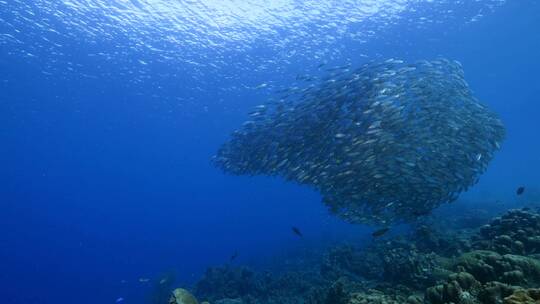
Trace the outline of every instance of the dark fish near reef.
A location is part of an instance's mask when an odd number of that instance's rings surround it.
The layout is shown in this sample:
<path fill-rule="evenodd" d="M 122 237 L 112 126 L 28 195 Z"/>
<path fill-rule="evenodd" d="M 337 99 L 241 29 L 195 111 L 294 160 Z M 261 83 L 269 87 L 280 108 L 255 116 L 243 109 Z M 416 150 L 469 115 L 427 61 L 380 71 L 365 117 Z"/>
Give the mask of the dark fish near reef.
<path fill-rule="evenodd" d="M 293 233 L 300 237 L 303 237 L 303 235 L 300 230 L 296 227 L 292 227 L 291 230 L 292 228 Z"/>
<path fill-rule="evenodd" d="M 522 186 L 520 187 L 516 190 L 516 194 L 518 195 L 522 195 L 524 193 L 525 189 L 526 188 Z"/>
<path fill-rule="evenodd" d="M 431 212 L 431 210 L 416 210 L 412 212 L 413 215 L 419 217 L 429 215 Z"/>
<path fill-rule="evenodd" d="M 234 252 L 234 253 L 235 254 L 231 255 L 230 260 L 230 262 L 233 262 L 238 256 L 238 252 Z"/>
<path fill-rule="evenodd" d="M 373 232 L 372 235 L 374 237 L 380 237 L 387 233 L 390 229 L 391 228 L 386 227 L 384 228 L 382 228 Z"/>

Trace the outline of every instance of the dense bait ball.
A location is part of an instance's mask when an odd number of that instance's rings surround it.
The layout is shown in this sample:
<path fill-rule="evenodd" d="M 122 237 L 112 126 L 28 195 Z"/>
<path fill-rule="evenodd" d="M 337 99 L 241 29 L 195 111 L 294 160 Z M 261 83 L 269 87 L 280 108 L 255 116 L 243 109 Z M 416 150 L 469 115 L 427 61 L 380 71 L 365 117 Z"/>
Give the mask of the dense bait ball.
<path fill-rule="evenodd" d="M 370 63 L 352 71 L 344 69 L 323 81 L 317 86 L 301 90 L 296 96 L 256 107 L 240 130 L 234 132 L 230 141 L 222 145 L 214 159 L 214 163 L 226 172 L 234 174 L 263 175 L 278 175 L 301 184 L 310 185 L 318 190 L 331 211 L 350 222 L 386 224 L 397 221 L 410 220 L 428 213 L 440 204 L 455 200 L 460 192 L 464 191 L 477 182 L 479 177 L 485 170 L 505 135 L 504 126 L 497 116 L 474 98 L 464 78 L 463 71 L 459 62 L 440 59 L 407 64 L 398 60 L 390 60 L 380 63 Z"/>

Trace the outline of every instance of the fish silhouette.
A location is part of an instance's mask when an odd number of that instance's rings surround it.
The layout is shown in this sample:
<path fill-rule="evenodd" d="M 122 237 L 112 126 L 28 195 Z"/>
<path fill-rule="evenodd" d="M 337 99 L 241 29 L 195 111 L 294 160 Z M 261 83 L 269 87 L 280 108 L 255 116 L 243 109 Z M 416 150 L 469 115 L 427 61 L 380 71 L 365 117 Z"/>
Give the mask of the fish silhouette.
<path fill-rule="evenodd" d="M 231 254 L 230 261 L 231 262 L 232 262 L 238 257 L 238 253 L 236 250 L 233 254 L 232 256 Z"/>
<path fill-rule="evenodd" d="M 296 227 L 293 226 L 292 229 L 293 233 L 300 237 L 303 237 L 303 235 L 300 230 Z"/>
<path fill-rule="evenodd" d="M 373 238 L 374 237 L 378 237 L 382 236 L 387 233 L 390 229 L 391 228 L 386 227 L 384 228 L 382 228 L 377 230 L 372 233 Z"/>

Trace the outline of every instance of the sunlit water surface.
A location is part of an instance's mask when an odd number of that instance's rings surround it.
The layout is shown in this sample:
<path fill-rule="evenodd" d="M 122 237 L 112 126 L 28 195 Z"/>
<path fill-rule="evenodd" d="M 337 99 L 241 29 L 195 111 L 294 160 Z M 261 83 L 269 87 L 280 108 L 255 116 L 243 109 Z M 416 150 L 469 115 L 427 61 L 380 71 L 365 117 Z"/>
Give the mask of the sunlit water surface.
<path fill-rule="evenodd" d="M 428 27 L 433 24 L 446 22 L 455 18 L 454 10 L 465 10 L 467 15 L 459 14 L 460 24 L 476 21 L 503 3 L 503 0 L 464 1 L 402 0 L 383 1 L 379 0 L 309 1 L 279 0 L 272 1 L 250 0 L 208 0 L 198 1 L 134 0 L 67 0 L 45 1 L 0 0 L 0 45 L 4 52 L 18 58 L 22 57 L 38 62 L 46 75 L 76 75 L 80 77 L 119 77 L 126 80 L 126 84 L 134 86 L 143 81 L 159 81 L 159 77 L 174 77 L 179 74 L 199 84 L 182 87 L 185 96 L 193 96 L 193 90 L 203 91 L 217 81 L 221 84 L 220 90 L 257 88 L 260 84 L 252 76 L 258 76 L 270 82 L 287 73 L 287 67 L 291 65 L 313 67 L 320 63 L 341 63 L 352 55 L 344 47 L 348 41 L 361 46 L 382 31 L 398 23 L 412 27 Z M 162 64 L 169 67 L 159 73 L 151 72 L 152 66 Z M 358 52 L 355 56 L 366 55 Z M 224 80 L 230 79 L 228 86 Z"/>

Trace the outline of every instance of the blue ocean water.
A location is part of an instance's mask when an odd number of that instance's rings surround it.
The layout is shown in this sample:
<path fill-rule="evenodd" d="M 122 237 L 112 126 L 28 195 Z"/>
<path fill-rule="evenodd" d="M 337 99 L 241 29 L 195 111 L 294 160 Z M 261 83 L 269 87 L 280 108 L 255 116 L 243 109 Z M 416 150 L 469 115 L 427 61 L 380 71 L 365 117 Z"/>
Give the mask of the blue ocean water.
<path fill-rule="evenodd" d="M 191 286 L 209 266 L 225 264 L 236 251 L 239 255 L 234 262 L 257 267 L 282 266 L 289 256 L 302 255 L 334 243 L 349 241 L 360 245 L 370 240 L 371 227 L 347 224 L 329 214 L 315 191 L 274 178 L 225 175 L 209 163 L 211 158 L 233 130 L 243 122 L 248 111 L 295 81 L 299 75 L 320 74 L 319 66 L 358 65 L 373 59 L 398 58 L 411 61 L 442 56 L 460 61 L 475 95 L 501 116 L 507 128 L 507 139 L 479 183 L 461 197 L 469 202 L 504 200 L 510 205 L 521 203 L 514 195 L 516 187 L 526 185 L 528 195 L 539 191 L 540 169 L 540 107 L 537 101 L 540 90 L 540 2 L 532 0 L 422 1 L 298 1 L 290 0 L 268 1 L 60 0 L 0 0 L 0 291 L 1 303 L 113 303 L 122 296 L 126 303 L 147 303 L 154 284 L 164 273 L 175 272 L 176 286 Z M 300 227 L 304 235 L 301 240 L 291 232 L 291 226 Z"/>

